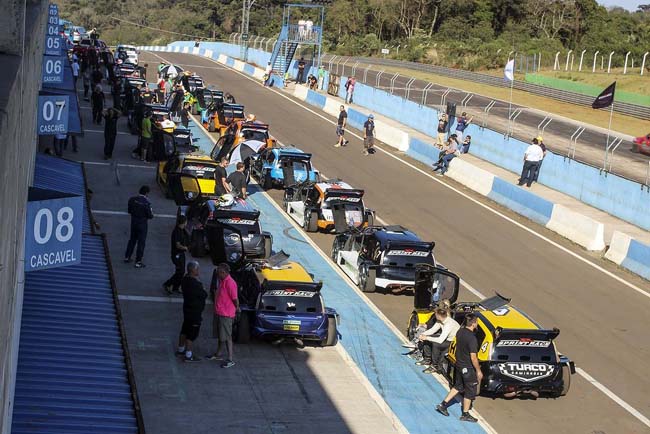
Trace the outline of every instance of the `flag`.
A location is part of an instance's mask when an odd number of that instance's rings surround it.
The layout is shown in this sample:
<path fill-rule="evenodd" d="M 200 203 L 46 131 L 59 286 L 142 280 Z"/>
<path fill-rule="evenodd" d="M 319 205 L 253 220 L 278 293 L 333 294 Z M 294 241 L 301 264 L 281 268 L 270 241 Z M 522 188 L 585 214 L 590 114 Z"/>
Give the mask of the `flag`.
<path fill-rule="evenodd" d="M 504 69 L 504 79 L 511 82 L 514 81 L 514 59 L 510 59 L 507 63 Z"/>
<path fill-rule="evenodd" d="M 616 82 L 614 82 L 606 88 L 598 95 L 592 104 L 592 109 L 598 109 L 608 107 L 613 104 L 614 100 L 615 92 Z"/>

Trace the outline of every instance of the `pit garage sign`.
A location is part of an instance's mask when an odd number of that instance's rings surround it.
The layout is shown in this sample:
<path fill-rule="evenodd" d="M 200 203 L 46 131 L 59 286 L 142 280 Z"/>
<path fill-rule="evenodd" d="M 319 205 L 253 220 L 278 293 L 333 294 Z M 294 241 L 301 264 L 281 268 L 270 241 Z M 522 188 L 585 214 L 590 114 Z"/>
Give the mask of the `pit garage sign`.
<path fill-rule="evenodd" d="M 47 135 L 66 134 L 68 130 L 69 106 L 69 96 L 65 95 L 51 95 L 47 96 L 39 95 L 37 133 L 40 135 Z"/>
<path fill-rule="evenodd" d="M 64 60 L 63 56 L 49 56 L 45 55 L 47 56 L 43 56 L 42 73 L 42 80 L 43 84 L 52 83 L 62 83 L 64 78 L 63 73 L 64 75 Z"/>
<path fill-rule="evenodd" d="M 64 41 L 60 36 L 56 35 L 47 35 L 45 43 L 45 54 L 51 56 L 60 56 L 64 47 Z"/>
<path fill-rule="evenodd" d="M 44 189 L 30 188 L 27 211 L 27 216 L 25 232 L 25 271 L 28 272 L 44 269 L 62 267 L 81 263 L 81 254 L 83 203 L 83 197 Z"/>

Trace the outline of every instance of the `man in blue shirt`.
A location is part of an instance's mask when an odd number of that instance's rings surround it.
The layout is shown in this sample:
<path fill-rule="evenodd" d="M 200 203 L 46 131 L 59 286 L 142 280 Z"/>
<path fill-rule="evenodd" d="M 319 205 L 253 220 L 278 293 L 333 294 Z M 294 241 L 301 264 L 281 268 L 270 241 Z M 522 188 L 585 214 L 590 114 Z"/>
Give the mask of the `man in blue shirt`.
<path fill-rule="evenodd" d="M 128 212 L 131 216 L 130 237 L 125 254 L 124 262 L 129 263 L 137 243 L 135 268 L 142 268 L 145 266 L 142 262 L 146 240 L 148 225 L 148 220 L 153 218 L 152 206 L 147 197 L 150 190 L 148 186 L 144 185 L 139 189 L 139 195 L 130 198 L 128 204 Z"/>
<path fill-rule="evenodd" d="M 465 129 L 469 126 L 473 119 L 473 117 L 467 117 L 467 113 L 463 112 L 461 116 L 457 118 L 456 126 L 455 131 L 458 139 L 458 143 L 463 143 L 463 136 Z"/>

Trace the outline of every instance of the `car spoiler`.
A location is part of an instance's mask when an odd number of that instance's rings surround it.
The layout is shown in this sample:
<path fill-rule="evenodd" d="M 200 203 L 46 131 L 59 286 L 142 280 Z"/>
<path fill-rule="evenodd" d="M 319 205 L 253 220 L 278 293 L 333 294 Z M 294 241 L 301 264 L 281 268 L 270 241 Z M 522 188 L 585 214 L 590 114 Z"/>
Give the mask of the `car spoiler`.
<path fill-rule="evenodd" d="M 229 208 L 216 208 L 211 215 L 213 215 L 212 220 L 223 219 L 258 220 L 260 215 L 260 210 L 243 211 L 245 210 L 233 210 Z M 236 222 L 233 222 L 229 224 L 236 224 Z"/>
<path fill-rule="evenodd" d="M 326 200 L 332 198 L 358 197 L 362 198 L 364 194 L 364 190 L 360 189 L 329 189 L 325 192 L 324 196 Z"/>
<path fill-rule="evenodd" d="M 278 158 L 294 159 L 301 160 L 309 160 L 313 157 L 311 153 L 300 153 L 288 152 L 284 152 L 280 149 L 278 156 Z"/>
<path fill-rule="evenodd" d="M 386 249 L 387 251 L 394 250 L 406 250 L 427 251 L 432 252 L 435 246 L 435 242 L 415 241 L 388 241 Z"/>
<path fill-rule="evenodd" d="M 320 292 L 323 286 L 323 282 L 303 282 L 281 281 L 269 281 L 265 279 L 262 285 L 263 291 L 275 290 L 282 289 L 287 289 L 291 288 L 299 291 Z"/>
<path fill-rule="evenodd" d="M 517 340 L 526 339 L 542 341 L 551 341 L 559 337 L 560 331 L 557 327 L 552 329 L 503 329 L 499 330 L 495 339 L 495 344 L 503 340 Z"/>

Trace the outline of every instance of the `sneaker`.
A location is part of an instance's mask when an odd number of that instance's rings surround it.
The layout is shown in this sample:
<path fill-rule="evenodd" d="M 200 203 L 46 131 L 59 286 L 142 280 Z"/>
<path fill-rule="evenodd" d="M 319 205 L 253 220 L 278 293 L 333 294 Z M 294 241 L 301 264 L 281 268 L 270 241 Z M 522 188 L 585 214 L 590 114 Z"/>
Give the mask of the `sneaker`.
<path fill-rule="evenodd" d="M 333 146 L 336 148 L 340 147 L 341 145 L 338 143 L 337 143 Z"/>
<path fill-rule="evenodd" d="M 366 150 L 364 150 L 363 154 L 364 156 L 368 156 L 369 154 L 370 153 Z"/>
<path fill-rule="evenodd" d="M 221 364 L 221 368 L 230 368 L 234 366 L 235 366 L 235 362 L 231 360 L 228 360 Z"/>
<path fill-rule="evenodd" d="M 184 359 L 185 362 L 198 362 L 202 360 L 194 355 L 190 356 L 192 357 L 187 357 L 187 355 Z"/>
<path fill-rule="evenodd" d="M 124 263 L 129 263 L 131 262 L 131 258 L 124 258 Z"/>
<path fill-rule="evenodd" d="M 216 354 L 211 354 L 213 355 L 206 356 L 207 361 L 208 360 L 215 361 L 224 361 L 224 357 Z"/>
<path fill-rule="evenodd" d="M 475 423 L 478 422 L 478 419 L 474 417 L 470 414 L 469 413 L 465 413 L 461 415 L 459 419 L 460 421 L 469 422 Z"/>
<path fill-rule="evenodd" d="M 173 294 L 172 293 L 172 288 L 163 284 L 162 288 L 165 293 L 169 295 Z"/>
<path fill-rule="evenodd" d="M 423 373 L 428 374 L 433 374 L 438 372 L 438 371 L 435 367 L 431 366 L 430 366 L 423 370 Z"/>
<path fill-rule="evenodd" d="M 422 359 L 422 360 L 416 362 L 415 364 L 419 366 L 430 366 L 431 364 L 431 362 L 427 360 Z"/>
<path fill-rule="evenodd" d="M 134 266 L 136 267 L 134 268 L 144 268 L 146 265 L 141 262 L 136 262 Z"/>
<path fill-rule="evenodd" d="M 401 347 L 406 348 L 412 348 L 412 349 L 416 348 L 416 347 L 415 343 L 411 342 L 409 342 L 401 345 L 403 346 Z"/>
<path fill-rule="evenodd" d="M 349 142 L 349 140 L 345 140 L 343 144 L 343 146 L 347 146 Z"/>
<path fill-rule="evenodd" d="M 449 413 L 447 409 L 444 405 L 440 404 L 438 404 L 435 408 L 437 412 L 445 416 L 449 416 Z"/>

